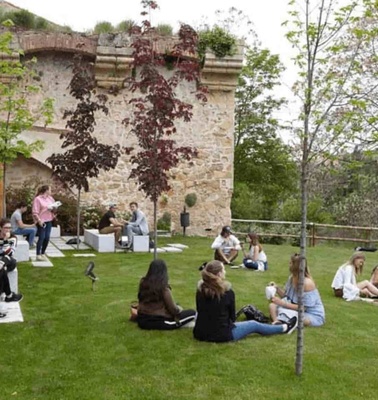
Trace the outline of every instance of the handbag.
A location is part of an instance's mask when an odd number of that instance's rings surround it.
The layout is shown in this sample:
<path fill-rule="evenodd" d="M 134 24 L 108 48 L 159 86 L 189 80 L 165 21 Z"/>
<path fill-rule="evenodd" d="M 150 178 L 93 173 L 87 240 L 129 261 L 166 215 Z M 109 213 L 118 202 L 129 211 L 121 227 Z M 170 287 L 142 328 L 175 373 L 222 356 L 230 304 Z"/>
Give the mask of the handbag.
<path fill-rule="evenodd" d="M 135 301 L 130 304 L 130 315 L 129 320 L 133 322 L 136 322 L 138 314 L 138 303 L 139 302 Z"/>
<path fill-rule="evenodd" d="M 236 314 L 236 319 L 242 314 L 244 314 L 247 320 L 254 320 L 261 323 L 268 323 L 270 320 L 270 318 L 266 316 L 263 312 L 258 309 L 253 305 L 252 304 L 248 304 L 240 309 Z"/>

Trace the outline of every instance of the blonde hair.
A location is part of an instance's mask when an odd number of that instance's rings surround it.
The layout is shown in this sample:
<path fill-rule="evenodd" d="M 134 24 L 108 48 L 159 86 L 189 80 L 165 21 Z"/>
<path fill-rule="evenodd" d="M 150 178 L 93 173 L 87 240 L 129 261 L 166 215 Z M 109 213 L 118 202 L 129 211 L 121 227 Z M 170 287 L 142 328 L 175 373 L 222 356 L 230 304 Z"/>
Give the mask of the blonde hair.
<path fill-rule="evenodd" d="M 217 260 L 213 260 L 206 264 L 206 267 L 202 271 L 202 281 L 200 291 L 204 296 L 212 298 L 216 297 L 219 299 L 226 291 L 229 285 L 218 274 L 223 270 L 224 266 L 222 262 Z"/>
<path fill-rule="evenodd" d="M 356 266 L 355 264 L 356 260 L 361 259 L 366 260 L 365 254 L 362 252 L 355 252 L 350 258 L 348 262 L 348 264 L 352 265 L 354 268 L 356 274 L 362 274 L 363 269 L 363 265 L 359 266 Z"/>

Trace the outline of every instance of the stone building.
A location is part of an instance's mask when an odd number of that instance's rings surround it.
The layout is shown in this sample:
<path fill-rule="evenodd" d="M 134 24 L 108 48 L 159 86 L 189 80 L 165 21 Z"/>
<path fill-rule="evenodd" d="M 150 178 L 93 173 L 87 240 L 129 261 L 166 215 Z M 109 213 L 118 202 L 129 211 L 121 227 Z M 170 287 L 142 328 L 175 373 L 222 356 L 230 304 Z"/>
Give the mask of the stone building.
<path fill-rule="evenodd" d="M 44 150 L 34 154 L 30 160 L 20 157 L 7 170 L 5 185 L 17 185 L 36 175 L 47 183 L 51 182 L 51 170 L 46 160 L 52 153 L 61 151 L 60 133 L 64 131 L 66 122 L 61 118 L 65 109 L 75 107 L 74 99 L 68 94 L 68 87 L 72 74 L 71 68 L 73 55 L 80 50 L 87 62 L 94 64 L 97 91 L 107 93 L 110 86 L 116 84 L 121 88 L 117 95 L 109 95 L 109 115 L 98 115 L 95 133 L 103 142 L 118 143 L 122 146 L 135 145 L 136 140 L 121 123 L 126 116 L 130 116 L 129 100 L 132 94 L 123 87 L 124 80 L 131 72 L 132 50 L 129 36 L 125 34 L 106 34 L 91 36 L 75 33 L 25 31 L 15 34 L 14 50 L 23 50 L 26 58 L 37 57 L 36 68 L 41 89 L 35 100 L 47 97 L 55 98 L 54 122 L 47 127 L 36 125 L 31 131 L 22 133 L 25 140 L 38 139 L 45 141 Z M 185 194 L 196 193 L 197 203 L 190 210 L 191 225 L 187 230 L 187 234 L 204 234 L 206 229 L 211 228 L 214 232 L 222 225 L 230 222 L 230 205 L 233 188 L 233 165 L 234 93 L 242 63 L 242 52 L 240 48 L 237 55 L 219 59 L 208 53 L 202 72 L 202 82 L 209 87 L 208 104 L 200 105 L 194 98 L 190 84 L 180 85 L 177 95 L 182 99 L 195 105 L 191 123 L 177 122 L 176 143 L 197 147 L 199 157 L 188 163 L 183 163 L 171 173 L 172 190 L 164 196 L 159 204 L 159 215 L 168 211 L 172 218 L 172 230 L 180 231 L 180 213 L 183 209 Z M 111 201 L 117 201 L 120 210 L 127 210 L 129 201 L 137 201 L 152 221 L 153 206 L 143 193 L 139 191 L 135 182 L 129 179 L 130 164 L 127 156 L 122 156 L 116 169 L 102 174 L 90 182 L 90 191 L 81 197 L 86 204 L 98 202 L 105 204 Z M 159 41 L 158 45 L 163 53 L 170 45 L 172 38 Z"/>

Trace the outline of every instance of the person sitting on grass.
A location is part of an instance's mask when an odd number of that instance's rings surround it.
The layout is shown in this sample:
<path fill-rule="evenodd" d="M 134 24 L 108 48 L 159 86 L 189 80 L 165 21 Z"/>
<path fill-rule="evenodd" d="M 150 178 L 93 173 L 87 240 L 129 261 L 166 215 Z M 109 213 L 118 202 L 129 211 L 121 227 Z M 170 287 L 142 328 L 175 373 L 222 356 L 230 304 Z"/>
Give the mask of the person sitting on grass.
<path fill-rule="evenodd" d="M 230 283 L 225 280 L 226 272 L 223 263 L 218 260 L 215 260 L 208 263 L 202 271 L 202 280 L 199 281 L 196 295 L 197 317 L 193 332 L 194 338 L 200 341 L 215 342 L 220 342 L 237 341 L 253 333 L 257 333 L 261 335 L 270 335 L 286 333 L 289 334 L 293 332 L 297 325 L 297 317 L 294 317 L 287 322 L 281 325 L 273 325 L 261 323 L 254 320 L 235 322 L 236 318 L 235 311 L 235 295 Z"/>
<path fill-rule="evenodd" d="M 269 311 L 273 324 L 285 322 L 291 317 L 298 315 L 298 284 L 299 280 L 300 266 L 302 259 L 299 254 L 295 254 L 290 258 L 289 267 L 290 275 L 286 283 L 284 290 L 271 281 L 271 285 L 275 287 L 278 296 L 273 296 L 269 305 Z M 304 314 L 304 325 L 316 327 L 322 326 L 325 322 L 325 310 L 318 290 L 307 266 L 307 260 L 303 258 L 305 265 L 304 292 L 303 294 Z"/>
<path fill-rule="evenodd" d="M 361 275 L 365 261 L 365 255 L 361 252 L 355 252 L 350 258 L 348 262 L 339 267 L 332 282 L 331 286 L 333 289 L 336 297 L 341 297 L 348 301 L 355 300 L 359 300 L 360 296 L 371 297 L 378 297 L 378 289 L 373 283 L 366 280 L 357 283 L 357 275 Z"/>
<path fill-rule="evenodd" d="M 137 321 L 138 325 L 141 329 L 152 330 L 172 330 L 177 329 L 188 324 L 194 320 L 196 316 L 195 310 L 189 309 L 185 310 L 174 302 L 168 280 L 168 275 L 166 263 L 162 260 L 158 259 L 151 262 L 146 276 L 141 279 L 138 294 L 138 310 Z"/>
<path fill-rule="evenodd" d="M 211 246 L 211 248 L 215 250 L 214 259 L 220 261 L 226 265 L 233 265 L 233 261 L 237 258 L 239 249 L 241 250 L 240 242 L 233 234 L 230 226 L 224 226 L 219 235 L 215 239 Z"/>
<path fill-rule="evenodd" d="M 377 265 L 372 269 L 370 281 L 377 289 L 378 287 L 378 265 Z"/>
<path fill-rule="evenodd" d="M 257 234 L 253 233 L 248 233 L 247 239 L 249 242 L 249 252 L 247 253 L 242 246 L 244 256 L 243 263 L 244 267 L 251 269 L 260 271 L 264 271 L 268 269 L 267 257 L 259 241 Z"/>

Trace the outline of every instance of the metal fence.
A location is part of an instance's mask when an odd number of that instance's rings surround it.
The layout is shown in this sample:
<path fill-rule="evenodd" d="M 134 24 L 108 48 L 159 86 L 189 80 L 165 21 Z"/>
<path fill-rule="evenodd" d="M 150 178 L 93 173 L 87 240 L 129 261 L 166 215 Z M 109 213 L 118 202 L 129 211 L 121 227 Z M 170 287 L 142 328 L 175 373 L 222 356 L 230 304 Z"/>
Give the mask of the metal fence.
<path fill-rule="evenodd" d="M 307 229 L 307 238 L 309 246 L 314 246 L 321 242 L 328 241 L 351 242 L 366 246 L 371 246 L 374 242 L 378 242 L 378 227 L 363 227 L 325 224 L 321 224 L 309 222 L 306 227 Z M 257 233 L 262 238 L 272 238 L 286 240 L 299 241 L 301 222 L 285 221 L 251 220 L 241 219 L 232 219 L 232 227 L 235 233 L 242 235 L 252 231 Z"/>

